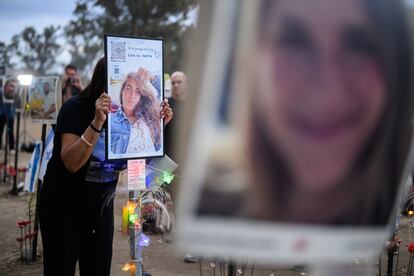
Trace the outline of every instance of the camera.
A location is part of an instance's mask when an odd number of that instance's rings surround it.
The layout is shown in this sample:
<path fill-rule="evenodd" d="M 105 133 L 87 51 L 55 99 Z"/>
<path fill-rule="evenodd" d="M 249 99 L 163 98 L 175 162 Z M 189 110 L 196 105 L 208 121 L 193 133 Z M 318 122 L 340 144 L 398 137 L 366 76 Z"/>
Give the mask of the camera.
<path fill-rule="evenodd" d="M 67 85 L 71 84 L 72 85 L 76 83 L 76 79 L 73 77 L 69 77 L 66 82 L 66 86 Z"/>

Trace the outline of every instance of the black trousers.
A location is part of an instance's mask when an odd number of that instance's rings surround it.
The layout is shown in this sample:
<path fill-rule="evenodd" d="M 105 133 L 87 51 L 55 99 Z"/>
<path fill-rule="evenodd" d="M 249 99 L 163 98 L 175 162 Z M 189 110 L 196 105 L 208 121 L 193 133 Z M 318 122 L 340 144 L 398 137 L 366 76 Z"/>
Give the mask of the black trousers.
<path fill-rule="evenodd" d="M 40 224 L 43 246 L 44 276 L 50 276 L 55 275 L 70 276 L 74 276 L 77 260 L 79 264 L 80 275 L 105 276 L 110 274 L 112 254 L 112 248 L 114 229 L 114 206 L 113 208 L 115 190 L 117 181 L 107 183 L 92 183 L 86 182 L 84 189 L 82 188 L 83 197 L 79 200 L 73 199 L 72 203 L 75 211 L 72 215 L 69 211 L 59 212 L 59 204 L 48 195 L 45 197 L 41 195 L 40 216 Z M 76 204 L 81 204 L 82 208 L 77 208 Z M 56 206 L 52 206 L 50 202 L 55 202 Z"/>
<path fill-rule="evenodd" d="M 0 115 L 0 148 L 4 147 L 3 146 L 3 136 L 4 128 L 7 122 L 6 135 L 8 135 L 8 141 L 9 149 L 14 149 L 14 136 L 13 132 L 14 124 L 14 120 L 9 118 L 8 120 L 6 117 L 6 115 Z"/>

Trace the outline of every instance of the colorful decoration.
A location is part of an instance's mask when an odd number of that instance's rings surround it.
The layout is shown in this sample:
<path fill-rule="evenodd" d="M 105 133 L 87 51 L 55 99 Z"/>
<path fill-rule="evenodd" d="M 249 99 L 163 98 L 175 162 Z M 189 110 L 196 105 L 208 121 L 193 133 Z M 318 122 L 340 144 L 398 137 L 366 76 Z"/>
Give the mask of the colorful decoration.
<path fill-rule="evenodd" d="M 163 194 L 162 185 L 171 184 L 175 177 L 172 173 L 177 167 L 177 164 L 166 156 L 167 157 L 154 159 L 147 164 L 143 160 L 143 164 L 145 167 L 145 187 L 147 188 L 147 192 L 142 192 L 142 190 L 138 189 L 141 193 L 141 197 L 138 201 L 130 195 L 130 200 L 123 206 L 122 213 L 122 230 L 124 234 L 130 234 L 130 242 L 134 244 L 133 248 L 138 249 L 144 247 L 148 247 L 150 244 L 150 238 L 141 232 L 146 213 L 153 213 L 154 207 L 157 204 L 167 216 L 167 222 L 168 228 L 171 223 L 168 213 L 168 211 L 164 205 L 152 197 L 153 194 Z M 142 257 L 140 254 L 141 250 L 137 250 L 137 252 L 132 251 L 131 256 L 133 260 L 122 267 L 122 271 L 130 271 L 132 276 L 134 271 L 141 271 L 141 263 Z M 130 175 L 128 175 L 128 186 L 132 181 Z M 144 198 L 146 194 L 152 195 L 148 198 Z M 159 239 L 158 242 L 163 243 L 163 239 Z"/>
<path fill-rule="evenodd" d="M 140 236 L 139 242 L 138 245 L 142 247 L 148 247 L 150 242 L 149 236 L 148 238 L 145 234 L 142 233 Z"/>
<path fill-rule="evenodd" d="M 128 220 L 129 214 L 127 204 L 125 204 L 122 209 L 122 233 L 125 235 L 129 234 L 128 233 L 128 227 L 129 225 Z"/>
<path fill-rule="evenodd" d="M 142 228 L 142 227 L 141 223 L 139 219 L 138 219 L 134 222 L 134 226 L 135 230 L 138 230 Z"/>
<path fill-rule="evenodd" d="M 147 189 L 151 189 L 152 190 L 167 184 L 171 184 L 174 178 L 179 176 L 173 174 L 174 170 L 179 166 L 174 161 L 167 156 L 163 157 L 165 158 L 161 158 L 153 159 L 147 163 L 146 168 L 146 185 Z"/>
<path fill-rule="evenodd" d="M 141 225 L 141 223 L 139 219 L 137 214 L 135 214 L 135 211 L 139 203 L 134 201 L 129 200 L 123 207 L 122 212 L 122 230 L 123 234 L 127 235 L 128 234 L 128 230 L 130 226 L 134 226 L 135 230 L 140 228 L 136 228 Z"/>
<path fill-rule="evenodd" d="M 138 219 L 138 215 L 136 214 L 130 214 L 129 216 L 129 220 L 130 224 L 134 225 L 136 220 Z"/>
<path fill-rule="evenodd" d="M 130 214 L 134 214 L 136 208 L 138 204 L 137 202 L 129 201 L 127 203 L 128 213 Z"/>
<path fill-rule="evenodd" d="M 171 184 L 172 181 L 175 177 L 176 176 L 168 171 L 163 171 L 161 175 L 159 176 L 155 176 L 155 183 L 159 186 L 161 186 L 165 184 Z"/>
<path fill-rule="evenodd" d="M 168 184 L 170 184 L 174 178 L 174 175 L 171 173 L 167 171 L 164 171 L 163 173 L 163 177 L 162 181 Z"/>
<path fill-rule="evenodd" d="M 122 266 L 122 271 L 126 271 L 124 272 L 128 271 L 135 272 L 136 268 L 134 263 L 130 262 L 132 263 L 128 263 L 124 264 L 123 268 Z"/>
<path fill-rule="evenodd" d="M 414 242 L 410 242 L 407 246 L 407 249 L 410 254 L 414 254 Z"/>
<path fill-rule="evenodd" d="M 20 221 L 16 223 L 16 225 L 20 231 L 20 237 L 15 238 L 17 242 L 18 241 L 20 245 L 20 257 L 22 260 L 26 260 L 26 264 L 27 263 L 32 260 L 31 254 L 32 250 L 32 240 L 38 233 L 38 231 L 33 231 L 32 233 L 31 225 L 31 221 Z"/>
<path fill-rule="evenodd" d="M 16 226 L 21 227 L 23 227 L 31 223 L 30 221 L 20 221 L 16 223 Z"/>

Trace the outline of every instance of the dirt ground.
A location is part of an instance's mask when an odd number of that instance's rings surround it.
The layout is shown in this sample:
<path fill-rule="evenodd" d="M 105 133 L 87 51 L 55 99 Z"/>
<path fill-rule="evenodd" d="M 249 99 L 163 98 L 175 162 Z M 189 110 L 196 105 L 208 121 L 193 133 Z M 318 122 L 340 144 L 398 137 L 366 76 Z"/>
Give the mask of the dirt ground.
<path fill-rule="evenodd" d="M 10 184 L 1 183 L 0 208 L 1 212 L 0 233 L 0 275 L 29 275 L 33 276 L 42 275 L 42 253 L 41 240 L 39 240 L 39 257 L 36 262 L 27 264 L 20 259 L 19 243 L 16 240 L 20 233 L 16 225 L 16 221 L 27 220 L 26 216 L 30 195 L 18 196 L 12 196 L 7 192 L 11 188 Z M 185 253 L 177 250 L 173 244 L 167 243 L 162 235 L 149 235 L 151 241 L 150 246 L 144 249 L 143 254 L 143 259 L 144 269 L 153 275 L 170 275 L 174 276 L 183 275 L 200 275 L 200 267 L 202 271 L 202 275 L 220 275 L 220 267 L 223 274 L 225 270 L 224 266 L 209 260 L 205 260 L 200 263 L 192 264 L 185 263 L 183 260 Z M 129 246 L 127 237 L 122 234 L 121 229 L 121 209 L 124 199 L 122 195 L 117 195 L 115 202 L 115 229 L 111 275 L 129 275 L 128 273 L 121 270 L 122 266 L 129 261 Z M 300 273 L 292 271 L 290 267 L 279 267 L 277 271 L 286 273 L 276 275 L 300 275 Z M 272 270 L 260 268 L 256 268 L 254 275 L 271 275 Z M 241 271 L 239 266 L 238 270 Z"/>

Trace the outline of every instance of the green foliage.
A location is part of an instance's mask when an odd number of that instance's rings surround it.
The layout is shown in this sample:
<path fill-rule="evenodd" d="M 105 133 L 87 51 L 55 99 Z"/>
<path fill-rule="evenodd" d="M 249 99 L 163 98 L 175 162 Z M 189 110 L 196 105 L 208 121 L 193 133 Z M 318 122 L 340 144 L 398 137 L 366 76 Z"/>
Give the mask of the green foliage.
<path fill-rule="evenodd" d="M 42 75 L 51 73 L 51 70 L 55 70 L 57 65 L 63 66 L 63 64 L 56 64 L 56 58 L 63 49 L 68 50 L 71 56 L 71 63 L 75 65 L 81 73 L 90 72 L 94 65 L 95 61 L 103 55 L 103 37 L 104 33 L 123 35 L 163 38 L 165 43 L 164 61 L 166 73 L 183 68 L 183 49 L 189 42 L 189 35 L 194 28 L 189 23 L 189 14 L 198 5 L 198 0 L 78 0 L 73 14 L 74 18 L 63 28 L 63 44 L 58 44 L 58 39 L 62 38 L 61 28 L 53 26 L 46 27 L 40 34 L 32 27 L 27 27 L 19 34 L 15 35 L 7 46 L 3 58 L 7 65 L 23 70 L 27 73 Z"/>
<path fill-rule="evenodd" d="M 74 13 L 75 17 L 65 29 L 65 33 L 71 46 L 72 62 L 81 69 L 92 65 L 93 61 L 103 54 L 103 34 L 107 33 L 112 34 L 163 38 L 165 42 L 165 71 L 170 72 L 182 67 L 183 49 L 189 38 L 188 34 L 192 31 L 193 27 L 186 23 L 189 19 L 189 12 L 195 8 L 198 3 L 198 0 L 120 0 L 116 1 L 110 0 L 79 0 Z"/>
<path fill-rule="evenodd" d="M 71 64 L 75 65 L 79 70 L 81 72 L 89 71 L 93 66 L 92 62 L 104 53 L 102 52 L 103 46 L 103 42 L 101 38 L 96 35 L 101 31 L 102 18 L 97 18 L 91 15 L 91 6 L 86 3 L 78 3 L 73 13 L 76 19 L 69 22 L 67 26 L 65 26 L 64 30 L 66 41 L 71 57 Z"/>

